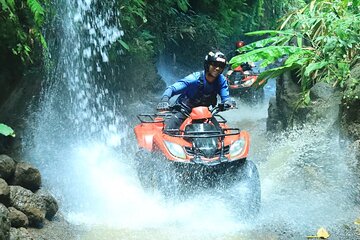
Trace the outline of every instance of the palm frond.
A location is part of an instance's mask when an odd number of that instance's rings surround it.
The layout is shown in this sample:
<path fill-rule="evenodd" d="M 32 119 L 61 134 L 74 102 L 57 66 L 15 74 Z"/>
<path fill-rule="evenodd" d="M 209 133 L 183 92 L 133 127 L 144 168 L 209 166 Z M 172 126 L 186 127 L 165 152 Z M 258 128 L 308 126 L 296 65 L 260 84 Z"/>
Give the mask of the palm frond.
<path fill-rule="evenodd" d="M 27 0 L 27 4 L 30 10 L 34 16 L 34 20 L 37 26 L 41 26 L 44 20 L 44 10 L 40 3 L 36 0 Z"/>

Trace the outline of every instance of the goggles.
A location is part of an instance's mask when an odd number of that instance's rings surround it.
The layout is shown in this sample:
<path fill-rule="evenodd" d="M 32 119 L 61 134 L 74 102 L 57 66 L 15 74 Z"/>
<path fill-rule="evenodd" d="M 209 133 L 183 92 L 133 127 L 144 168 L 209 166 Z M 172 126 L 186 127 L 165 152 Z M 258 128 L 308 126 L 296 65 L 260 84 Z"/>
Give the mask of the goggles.
<path fill-rule="evenodd" d="M 218 67 L 222 69 L 225 68 L 226 64 L 227 63 L 221 62 L 210 62 L 210 65 L 216 68 Z"/>

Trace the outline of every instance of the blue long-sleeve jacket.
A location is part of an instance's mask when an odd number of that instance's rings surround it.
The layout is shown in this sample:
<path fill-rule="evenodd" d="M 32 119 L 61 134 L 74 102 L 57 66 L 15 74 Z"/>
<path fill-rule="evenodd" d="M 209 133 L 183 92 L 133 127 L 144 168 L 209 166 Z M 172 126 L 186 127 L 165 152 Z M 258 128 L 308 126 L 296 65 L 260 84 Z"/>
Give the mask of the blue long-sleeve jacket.
<path fill-rule="evenodd" d="M 212 83 L 208 83 L 205 78 L 205 71 L 200 72 L 195 72 L 180 80 L 168 87 L 166 89 L 162 96 L 162 97 L 166 97 L 171 98 L 172 96 L 180 94 L 178 101 L 181 101 L 190 107 L 194 107 L 204 105 L 208 106 L 212 105 L 216 105 L 216 96 L 219 95 L 222 103 L 223 103 L 229 99 L 229 91 L 226 79 L 221 73 L 216 80 Z"/>

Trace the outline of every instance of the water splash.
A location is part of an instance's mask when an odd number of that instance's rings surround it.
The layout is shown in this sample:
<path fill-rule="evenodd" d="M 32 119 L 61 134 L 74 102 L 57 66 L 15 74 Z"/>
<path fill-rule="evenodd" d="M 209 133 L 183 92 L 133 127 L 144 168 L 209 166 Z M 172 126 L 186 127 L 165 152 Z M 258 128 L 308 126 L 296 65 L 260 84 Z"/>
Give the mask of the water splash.
<path fill-rule="evenodd" d="M 327 134 L 327 127 L 319 123 L 319 125 L 304 126 L 273 137 L 267 152 L 265 161 L 260 164 L 260 172 L 262 176 L 263 202 L 262 221 L 273 221 L 286 223 L 295 231 L 304 232 L 324 226 L 339 228 L 345 223 L 350 224 L 356 217 L 353 194 L 357 191 L 355 187 L 356 178 L 351 167 L 353 160 L 348 150 L 341 146 L 337 133 L 331 132 Z"/>
<path fill-rule="evenodd" d="M 112 45 L 124 34 L 119 23 L 119 13 L 116 9 L 115 1 L 83 0 L 72 1 L 68 0 L 52 2 L 57 14 L 49 25 L 47 32 L 56 33 L 58 41 L 49 40 L 49 47 L 52 58 L 51 68 L 48 73 L 44 82 L 39 110 L 33 116 L 24 141 L 24 151 L 27 158 L 38 166 L 42 174 L 45 185 L 52 190 L 60 201 L 61 210 L 65 212 L 89 210 L 90 205 L 98 201 L 100 196 L 91 191 L 94 180 L 87 177 L 94 172 L 89 172 L 89 167 L 96 167 L 89 157 L 79 154 L 86 150 L 95 154 L 91 149 L 104 145 L 111 149 L 117 149 L 119 155 L 122 151 L 121 147 L 129 131 L 124 122 L 125 120 L 121 113 L 121 108 L 115 93 L 109 90 L 106 86 L 111 86 L 112 79 L 108 79 L 104 68 L 109 68 L 109 52 Z M 54 32 L 53 27 L 58 27 Z"/>
<path fill-rule="evenodd" d="M 103 70 L 109 59 L 109 47 L 123 34 L 111 1 L 106 2 L 86 0 L 74 2 L 68 1 L 60 2 L 59 13 L 62 28 L 59 55 L 54 54 L 52 58 L 57 60 L 56 69 L 49 74 L 44 90 L 40 109 L 35 115 L 32 127 L 28 128 L 30 139 L 24 139 L 25 151 L 30 160 L 36 163 L 42 173 L 45 185 L 50 188 L 60 202 L 61 209 L 70 221 L 90 226 L 96 224 L 122 230 L 120 235 L 125 233 L 124 239 L 129 239 L 137 228 L 143 230 L 138 239 L 142 239 L 150 233 L 146 229 L 160 229 L 152 235 L 157 239 L 190 239 L 235 239 L 241 237 L 243 232 L 250 232 L 250 239 L 263 239 L 262 236 L 290 225 L 287 230 L 300 232 L 303 237 L 308 229 L 320 225 L 334 225 L 346 222 L 356 214 L 349 207 L 353 207 L 351 195 L 353 179 L 344 150 L 338 144 L 337 135 L 324 136 L 322 126 L 310 126 L 271 138 L 266 138 L 264 120 L 267 116 L 266 105 L 252 107 L 240 105 L 238 112 L 230 112 L 228 117 L 232 124 L 250 130 L 254 142 L 250 156 L 259 166 L 262 179 L 263 199 L 262 209 L 257 223 L 244 223 L 232 218 L 229 209 L 218 199 L 216 194 L 206 193 L 176 204 L 165 203 L 160 196 L 147 194 L 142 190 L 132 167 L 133 157 L 136 149 L 134 139 L 128 139 L 131 135 L 114 93 L 106 87 L 108 80 Z M 257 228 L 265 229 L 265 233 L 251 235 Z M 109 233 L 105 233 L 98 239 L 111 239 Z M 94 5 L 103 11 L 93 13 Z"/>

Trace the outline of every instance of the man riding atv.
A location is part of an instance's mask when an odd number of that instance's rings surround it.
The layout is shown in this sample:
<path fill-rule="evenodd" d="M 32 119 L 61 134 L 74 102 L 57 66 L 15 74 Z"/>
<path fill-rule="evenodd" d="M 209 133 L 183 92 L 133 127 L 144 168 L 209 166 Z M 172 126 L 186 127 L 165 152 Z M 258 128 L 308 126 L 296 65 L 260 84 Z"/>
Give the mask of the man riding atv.
<path fill-rule="evenodd" d="M 212 189 L 216 192 L 221 192 L 222 201 L 231 208 L 231 212 L 237 217 L 248 219 L 254 217 L 260 211 L 261 196 L 260 179 L 256 165 L 252 161 L 247 159 L 250 147 L 250 136 L 247 131 L 228 125 L 227 120 L 218 113 L 229 110 L 236 105 L 229 99 L 229 91 L 227 83 L 222 73 L 226 65 L 226 58 L 220 51 L 211 51 L 206 55 L 204 63 L 204 71 L 194 73 L 172 85 L 167 88 L 162 97 L 162 101 L 157 105 L 158 110 L 171 110 L 171 111 L 146 114 L 139 114 L 138 119 L 142 122 L 135 126 L 134 130 L 139 148 L 135 156 L 136 161 L 135 165 L 140 182 L 145 190 L 158 191 L 167 198 L 178 200 L 203 190 Z M 177 94 L 181 95 L 177 99 L 175 105 L 170 107 L 169 99 Z M 222 103 L 217 104 L 217 95 L 220 95 Z M 214 107 L 209 109 L 209 105 Z"/>
<path fill-rule="evenodd" d="M 257 80 L 259 73 L 255 73 L 253 70 L 255 64 L 251 62 L 245 62 L 233 69 L 230 68 L 226 73 L 226 79 L 228 83 L 229 89 L 231 94 L 239 96 L 242 101 L 248 104 L 255 104 L 263 101 L 264 97 L 264 88 L 257 89 L 252 86 Z M 238 41 L 235 45 L 236 49 L 234 53 L 233 57 L 244 53 L 244 49 L 245 43 L 244 41 Z"/>
<path fill-rule="evenodd" d="M 170 110 L 169 99 L 175 95 L 181 94 L 176 101 L 179 104 L 186 107 L 189 112 L 193 107 L 204 106 L 215 106 L 217 103 L 217 95 L 220 95 L 222 103 L 229 107 L 235 107 L 235 102 L 230 100 L 228 87 L 226 79 L 222 74 L 227 62 L 225 55 L 219 51 L 211 51 L 205 56 L 204 65 L 204 71 L 199 72 L 195 72 L 180 80 L 167 88 L 163 94 L 160 102 L 157 107 L 157 110 L 162 111 Z M 178 112 L 171 117 L 166 123 L 167 129 L 178 129 L 186 117 L 182 112 Z"/>
<path fill-rule="evenodd" d="M 241 48 L 245 46 L 247 44 L 243 41 L 237 41 L 235 44 L 235 51 L 232 53 L 235 53 L 231 56 L 234 57 L 236 56 L 244 53 Z M 254 66 L 254 64 L 252 63 L 245 62 L 240 65 L 243 72 L 252 70 L 252 69 Z M 226 78 L 230 78 L 230 77 L 234 72 L 234 70 L 230 69 L 229 69 L 226 74 Z"/>

